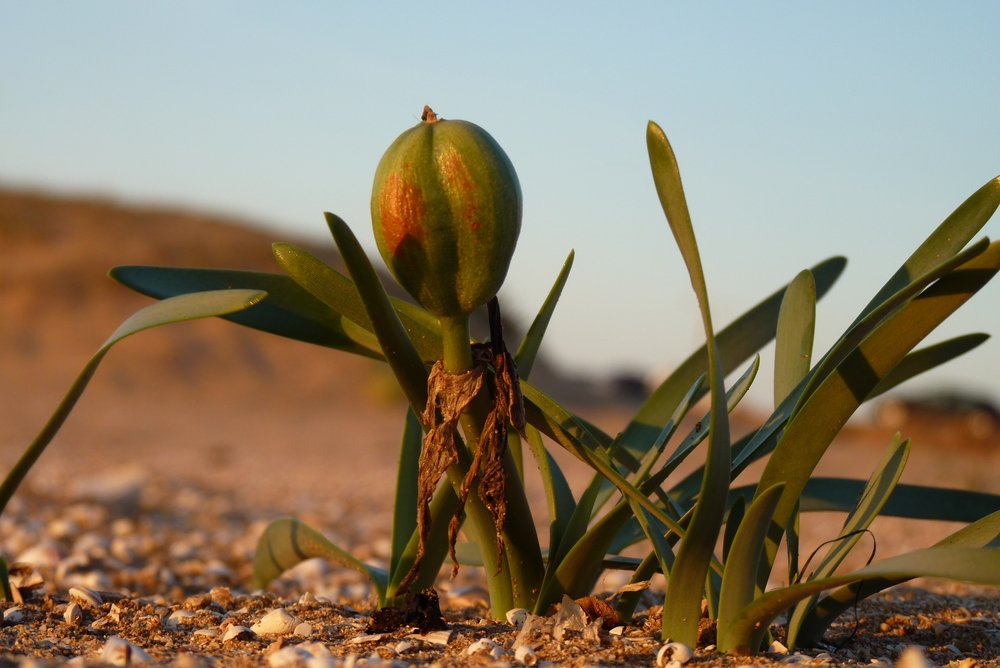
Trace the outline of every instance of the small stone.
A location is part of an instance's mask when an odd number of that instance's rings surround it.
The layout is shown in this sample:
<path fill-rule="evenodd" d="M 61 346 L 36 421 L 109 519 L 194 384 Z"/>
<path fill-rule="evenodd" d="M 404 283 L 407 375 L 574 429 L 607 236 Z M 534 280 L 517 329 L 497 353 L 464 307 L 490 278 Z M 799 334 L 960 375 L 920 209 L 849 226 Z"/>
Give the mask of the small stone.
<path fill-rule="evenodd" d="M 299 604 L 304 605 L 308 605 L 315 604 L 318 602 L 314 595 L 311 592 L 307 591 L 299 598 Z"/>
<path fill-rule="evenodd" d="M 234 600 L 232 593 L 228 587 L 213 587 L 210 592 L 210 596 L 212 601 L 227 611 L 232 608 Z"/>
<path fill-rule="evenodd" d="M 944 647 L 954 654 L 960 655 L 964 652 L 959 648 L 952 644 L 948 644 Z"/>
<path fill-rule="evenodd" d="M 219 632 L 214 629 L 196 629 L 192 635 L 208 637 L 209 638 L 213 638 L 217 637 Z"/>
<path fill-rule="evenodd" d="M 767 651 L 768 653 L 779 654 L 788 654 L 788 648 L 779 641 L 775 641 L 768 647 Z"/>

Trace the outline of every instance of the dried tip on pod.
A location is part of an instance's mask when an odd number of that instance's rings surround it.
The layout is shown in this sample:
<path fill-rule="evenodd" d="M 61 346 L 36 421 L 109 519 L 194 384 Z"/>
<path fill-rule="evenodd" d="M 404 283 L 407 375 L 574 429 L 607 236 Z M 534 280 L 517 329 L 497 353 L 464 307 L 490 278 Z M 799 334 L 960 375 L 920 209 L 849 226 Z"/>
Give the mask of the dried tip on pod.
<path fill-rule="evenodd" d="M 425 308 L 438 316 L 451 317 L 468 314 L 495 296 L 504 281 L 519 233 L 522 210 L 521 189 L 512 164 L 500 145 L 481 127 L 465 121 L 440 119 L 429 106 L 424 108 L 421 123 L 400 135 L 383 155 L 376 172 L 371 201 L 373 229 L 380 253 L 396 280 Z"/>

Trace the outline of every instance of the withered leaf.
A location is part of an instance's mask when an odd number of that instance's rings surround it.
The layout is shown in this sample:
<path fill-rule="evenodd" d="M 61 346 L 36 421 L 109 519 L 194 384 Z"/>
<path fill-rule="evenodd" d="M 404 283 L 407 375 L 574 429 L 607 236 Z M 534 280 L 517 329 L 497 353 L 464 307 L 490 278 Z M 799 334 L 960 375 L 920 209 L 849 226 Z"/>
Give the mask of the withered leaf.
<path fill-rule="evenodd" d="M 620 621 L 616 612 L 605 600 L 591 596 L 576 599 L 576 601 L 586 613 L 588 619 L 592 622 L 598 619 L 603 619 L 603 628 L 610 629 L 619 625 Z"/>

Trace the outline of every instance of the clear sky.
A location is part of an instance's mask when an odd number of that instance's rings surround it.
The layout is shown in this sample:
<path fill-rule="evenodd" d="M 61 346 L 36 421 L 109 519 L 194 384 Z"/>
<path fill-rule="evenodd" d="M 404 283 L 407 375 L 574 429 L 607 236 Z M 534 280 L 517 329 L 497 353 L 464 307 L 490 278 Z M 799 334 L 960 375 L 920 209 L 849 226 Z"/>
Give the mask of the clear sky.
<path fill-rule="evenodd" d="M 703 341 L 694 298 L 656 198 L 645 153 L 645 123 L 652 118 L 664 128 L 677 153 L 705 265 L 716 323 L 722 326 L 808 266 L 837 253 L 850 258 L 846 274 L 819 308 L 817 346 L 824 351 L 899 264 L 964 199 L 1000 171 L 999 3 L 930 3 L 431 2 L 61 2 L 0 0 L 0 184 L 109 195 L 127 201 L 165 203 L 243 216 L 275 230 L 275 238 L 326 238 L 323 210 L 342 215 L 374 253 L 368 208 L 373 171 L 385 148 L 430 105 L 443 117 L 467 119 L 486 128 L 507 151 L 519 173 L 525 204 L 521 238 L 502 297 L 506 306 L 527 321 L 540 304 L 569 249 L 578 251 L 574 271 L 551 329 L 546 351 L 566 368 L 592 371 L 668 369 Z M 1000 394 L 1000 340 L 931 374 L 926 381 Z M 991 285 L 928 341 L 972 331 L 1000 332 L 1000 285 Z M 770 374 L 763 373 L 758 401 L 770 401 Z M 1000 218 L 989 223 L 984 233 L 1000 236 Z"/>

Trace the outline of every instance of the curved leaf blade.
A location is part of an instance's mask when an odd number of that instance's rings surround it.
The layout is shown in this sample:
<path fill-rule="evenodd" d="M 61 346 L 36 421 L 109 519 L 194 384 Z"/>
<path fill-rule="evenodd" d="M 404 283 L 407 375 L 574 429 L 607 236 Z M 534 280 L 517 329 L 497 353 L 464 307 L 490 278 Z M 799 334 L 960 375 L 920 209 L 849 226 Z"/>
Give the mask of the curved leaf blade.
<path fill-rule="evenodd" d="M 382 599 L 389 579 L 386 571 L 365 564 L 337 546 L 317 531 L 302 522 L 290 517 L 281 517 L 270 523 L 259 540 L 255 553 L 251 589 L 263 589 L 275 578 L 302 561 L 318 557 L 330 560 L 368 577 Z"/>
<path fill-rule="evenodd" d="M 158 299 L 165 299 L 185 294 L 224 289 L 247 289 L 262 290 L 268 293 L 269 298 L 256 309 L 224 315 L 225 319 L 255 329 L 288 338 L 377 359 L 382 357 L 353 342 L 343 330 L 339 314 L 334 312 L 299 286 L 288 276 L 276 273 L 213 269 L 143 266 L 117 266 L 108 273 L 111 278 L 140 293 Z"/>
<path fill-rule="evenodd" d="M 107 353 L 113 345 L 125 338 L 146 329 L 176 322 L 230 314 L 257 304 L 267 296 L 266 292 L 259 290 L 219 290 L 181 295 L 163 300 L 141 309 L 123 322 L 88 362 L 42 430 L 11 469 L 0 486 L 0 512 L 1 514 L 28 472 L 57 433 L 71 412 Z"/>
<path fill-rule="evenodd" d="M 778 406 L 795 388 L 807 374 L 809 370 L 813 344 L 816 307 L 816 286 L 811 272 L 804 270 L 795 277 L 786 290 L 779 312 L 776 336 L 774 382 L 774 405 Z"/>

